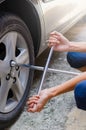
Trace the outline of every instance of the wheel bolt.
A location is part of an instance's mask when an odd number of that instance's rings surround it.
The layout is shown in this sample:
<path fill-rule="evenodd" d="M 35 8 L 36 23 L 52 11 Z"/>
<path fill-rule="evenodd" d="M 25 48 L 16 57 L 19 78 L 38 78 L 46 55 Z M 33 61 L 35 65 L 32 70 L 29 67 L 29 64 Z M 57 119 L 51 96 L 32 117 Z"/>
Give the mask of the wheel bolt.
<path fill-rule="evenodd" d="M 16 70 L 17 72 L 19 70 L 19 66 L 17 64 L 15 68 Z"/>
<path fill-rule="evenodd" d="M 15 67 L 16 63 L 15 61 L 11 60 L 10 63 L 10 67 Z"/>
<path fill-rule="evenodd" d="M 9 73 L 6 77 L 6 80 L 9 80 L 10 79 L 10 75 Z"/>
<path fill-rule="evenodd" d="M 13 85 L 16 81 L 16 77 L 14 77 L 13 80 Z"/>

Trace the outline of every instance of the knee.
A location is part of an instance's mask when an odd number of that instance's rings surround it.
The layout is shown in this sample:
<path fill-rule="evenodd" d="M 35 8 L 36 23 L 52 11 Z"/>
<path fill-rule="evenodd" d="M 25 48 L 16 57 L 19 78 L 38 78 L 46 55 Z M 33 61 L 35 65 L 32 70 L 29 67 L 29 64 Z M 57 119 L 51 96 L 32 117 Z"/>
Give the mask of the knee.
<path fill-rule="evenodd" d="M 75 100 L 76 100 L 76 104 L 79 109 L 86 110 L 86 80 L 85 80 L 81 82 L 76 85 L 74 92 Z"/>
<path fill-rule="evenodd" d="M 76 52 L 68 52 L 67 56 L 67 60 L 71 67 L 76 68 L 80 68 L 81 67 L 80 60 L 80 59 Z"/>

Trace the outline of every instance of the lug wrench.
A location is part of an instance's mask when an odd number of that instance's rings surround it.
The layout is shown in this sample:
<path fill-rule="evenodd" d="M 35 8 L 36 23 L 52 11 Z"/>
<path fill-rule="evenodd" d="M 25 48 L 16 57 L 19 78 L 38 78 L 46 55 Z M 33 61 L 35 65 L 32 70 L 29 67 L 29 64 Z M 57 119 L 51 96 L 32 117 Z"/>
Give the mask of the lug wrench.
<path fill-rule="evenodd" d="M 53 52 L 53 48 L 55 47 L 51 47 L 48 58 L 46 62 L 45 68 L 44 66 L 43 69 L 43 73 L 40 83 L 38 93 L 38 96 L 42 88 L 45 76 L 48 69 L 49 63 Z M 18 64 L 14 61 L 11 61 L 11 67 L 16 66 L 27 67 L 32 69 L 34 69 L 32 68 L 37 66 L 32 66 L 31 68 L 31 65 L 23 64 Z"/>
<path fill-rule="evenodd" d="M 72 72 L 61 70 L 48 68 L 50 61 L 50 60 L 52 56 L 54 47 L 51 47 L 48 57 L 46 63 L 45 67 L 37 66 L 32 65 L 28 64 L 18 64 L 14 61 L 11 62 L 11 66 L 17 66 L 29 68 L 35 70 L 39 70 L 43 71 L 43 73 L 40 83 L 38 91 L 38 96 L 42 88 L 45 76 L 46 76 L 46 72 L 52 72 L 56 73 L 59 72 L 68 74 L 75 75 L 76 76 L 80 74 L 81 73 L 73 72 Z"/>

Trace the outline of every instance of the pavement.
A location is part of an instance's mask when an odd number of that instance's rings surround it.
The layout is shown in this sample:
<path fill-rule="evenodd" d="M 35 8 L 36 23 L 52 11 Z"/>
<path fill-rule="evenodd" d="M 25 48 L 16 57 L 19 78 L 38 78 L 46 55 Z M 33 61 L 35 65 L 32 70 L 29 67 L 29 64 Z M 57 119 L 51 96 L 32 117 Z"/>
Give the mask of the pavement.
<path fill-rule="evenodd" d="M 77 108 L 76 106 L 74 97 L 73 92 L 69 92 L 69 93 L 64 94 L 54 98 L 46 104 L 43 111 L 39 113 L 34 113 L 34 114 L 26 112 L 26 107 L 19 119 L 9 130 L 53 130 L 86 130 L 86 111 L 83 111 Z M 84 18 L 79 22 L 66 33 L 65 35 L 69 40 L 74 41 L 86 41 L 86 18 Z M 52 68 L 76 72 L 80 72 L 79 71 L 72 68 L 68 65 L 66 58 L 66 53 L 60 53 L 54 52 L 54 53 L 51 60 L 50 67 Z M 47 74 L 43 87 L 44 88 L 48 87 L 52 87 L 62 83 L 74 77 L 73 75 L 69 75 L 60 73 L 56 74 L 52 73 L 48 73 L 50 74 Z M 41 72 L 35 72 L 34 80 L 32 89 L 31 90 L 31 95 L 36 94 L 38 84 L 39 84 Z M 44 53 L 37 58 L 36 63 L 38 65 L 44 65 L 49 51 L 49 49 L 47 49 Z"/>

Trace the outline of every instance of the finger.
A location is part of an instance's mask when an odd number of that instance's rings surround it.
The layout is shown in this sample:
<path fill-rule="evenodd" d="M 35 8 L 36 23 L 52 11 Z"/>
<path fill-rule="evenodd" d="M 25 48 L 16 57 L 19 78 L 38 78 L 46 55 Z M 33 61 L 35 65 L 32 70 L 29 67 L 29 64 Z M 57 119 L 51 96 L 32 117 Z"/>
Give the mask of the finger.
<path fill-rule="evenodd" d="M 31 108 L 27 109 L 28 112 L 32 112 L 33 113 L 38 111 L 37 108 L 36 104 L 33 108 Z"/>
<path fill-rule="evenodd" d="M 36 99 L 31 99 L 33 100 L 29 100 L 25 103 L 28 105 L 31 103 L 34 103 L 38 100 Z"/>
<path fill-rule="evenodd" d="M 55 35 L 50 37 L 49 36 L 49 40 L 58 40 L 58 39 Z"/>
<path fill-rule="evenodd" d="M 56 31 L 54 31 L 50 33 L 50 35 L 54 35 L 61 36 L 62 34 Z"/>
<path fill-rule="evenodd" d="M 51 33 L 50 36 L 51 38 L 51 36 L 54 37 L 55 37 L 60 41 L 63 36 L 61 33 L 55 32 L 56 33 Z"/>
<path fill-rule="evenodd" d="M 54 37 L 50 37 L 49 40 L 46 41 L 51 42 L 55 42 L 60 43 L 60 41 Z"/>
<path fill-rule="evenodd" d="M 27 107 L 32 108 L 34 107 L 34 103 L 31 104 Z"/>
<path fill-rule="evenodd" d="M 33 112 L 31 113 L 37 112 L 32 109 L 34 108 L 31 108 L 26 110 L 29 112 Z"/>
<path fill-rule="evenodd" d="M 37 104 L 39 102 L 36 100 L 31 100 L 26 103 L 28 105 L 33 104 L 31 103 Z"/>
<path fill-rule="evenodd" d="M 33 103 L 28 106 L 29 109 L 34 107 L 35 104 Z"/>
<path fill-rule="evenodd" d="M 40 99 L 36 97 L 32 97 L 28 99 L 28 101 L 32 100 L 36 100 Z"/>
<path fill-rule="evenodd" d="M 49 40 L 46 40 L 46 43 L 49 44 L 49 43 L 54 41 L 54 44 L 55 42 L 59 44 L 61 42 L 57 39 L 52 37 L 52 39 L 50 36 Z"/>
<path fill-rule="evenodd" d="M 54 45 L 59 44 L 61 43 L 57 40 L 53 39 L 52 40 L 48 40 L 49 45 Z"/>
<path fill-rule="evenodd" d="M 49 39 L 50 38 L 52 37 L 53 38 L 57 38 L 55 39 L 60 40 L 60 36 L 54 34 L 50 35 Z"/>
<path fill-rule="evenodd" d="M 35 97 L 37 96 L 34 97 L 34 96 L 30 98 L 29 98 L 26 103 L 28 105 L 32 103 L 36 103 L 38 101 L 39 97 L 40 96 Z"/>
<path fill-rule="evenodd" d="M 56 31 L 54 31 L 50 33 L 50 35 L 57 34 L 59 33 Z"/>
<path fill-rule="evenodd" d="M 28 103 L 32 101 L 32 102 L 38 100 L 33 98 L 29 100 L 28 99 L 26 103 Z"/>
<path fill-rule="evenodd" d="M 30 97 L 28 100 L 28 101 L 33 100 L 37 100 L 41 97 L 37 96 L 32 96 L 34 97 Z"/>
<path fill-rule="evenodd" d="M 48 47 L 51 48 L 53 45 L 55 48 L 56 44 L 56 43 L 48 43 Z"/>
<path fill-rule="evenodd" d="M 35 112 L 39 112 L 43 109 L 37 106 L 34 106 L 34 108 L 30 108 L 26 111 L 34 113 Z"/>

